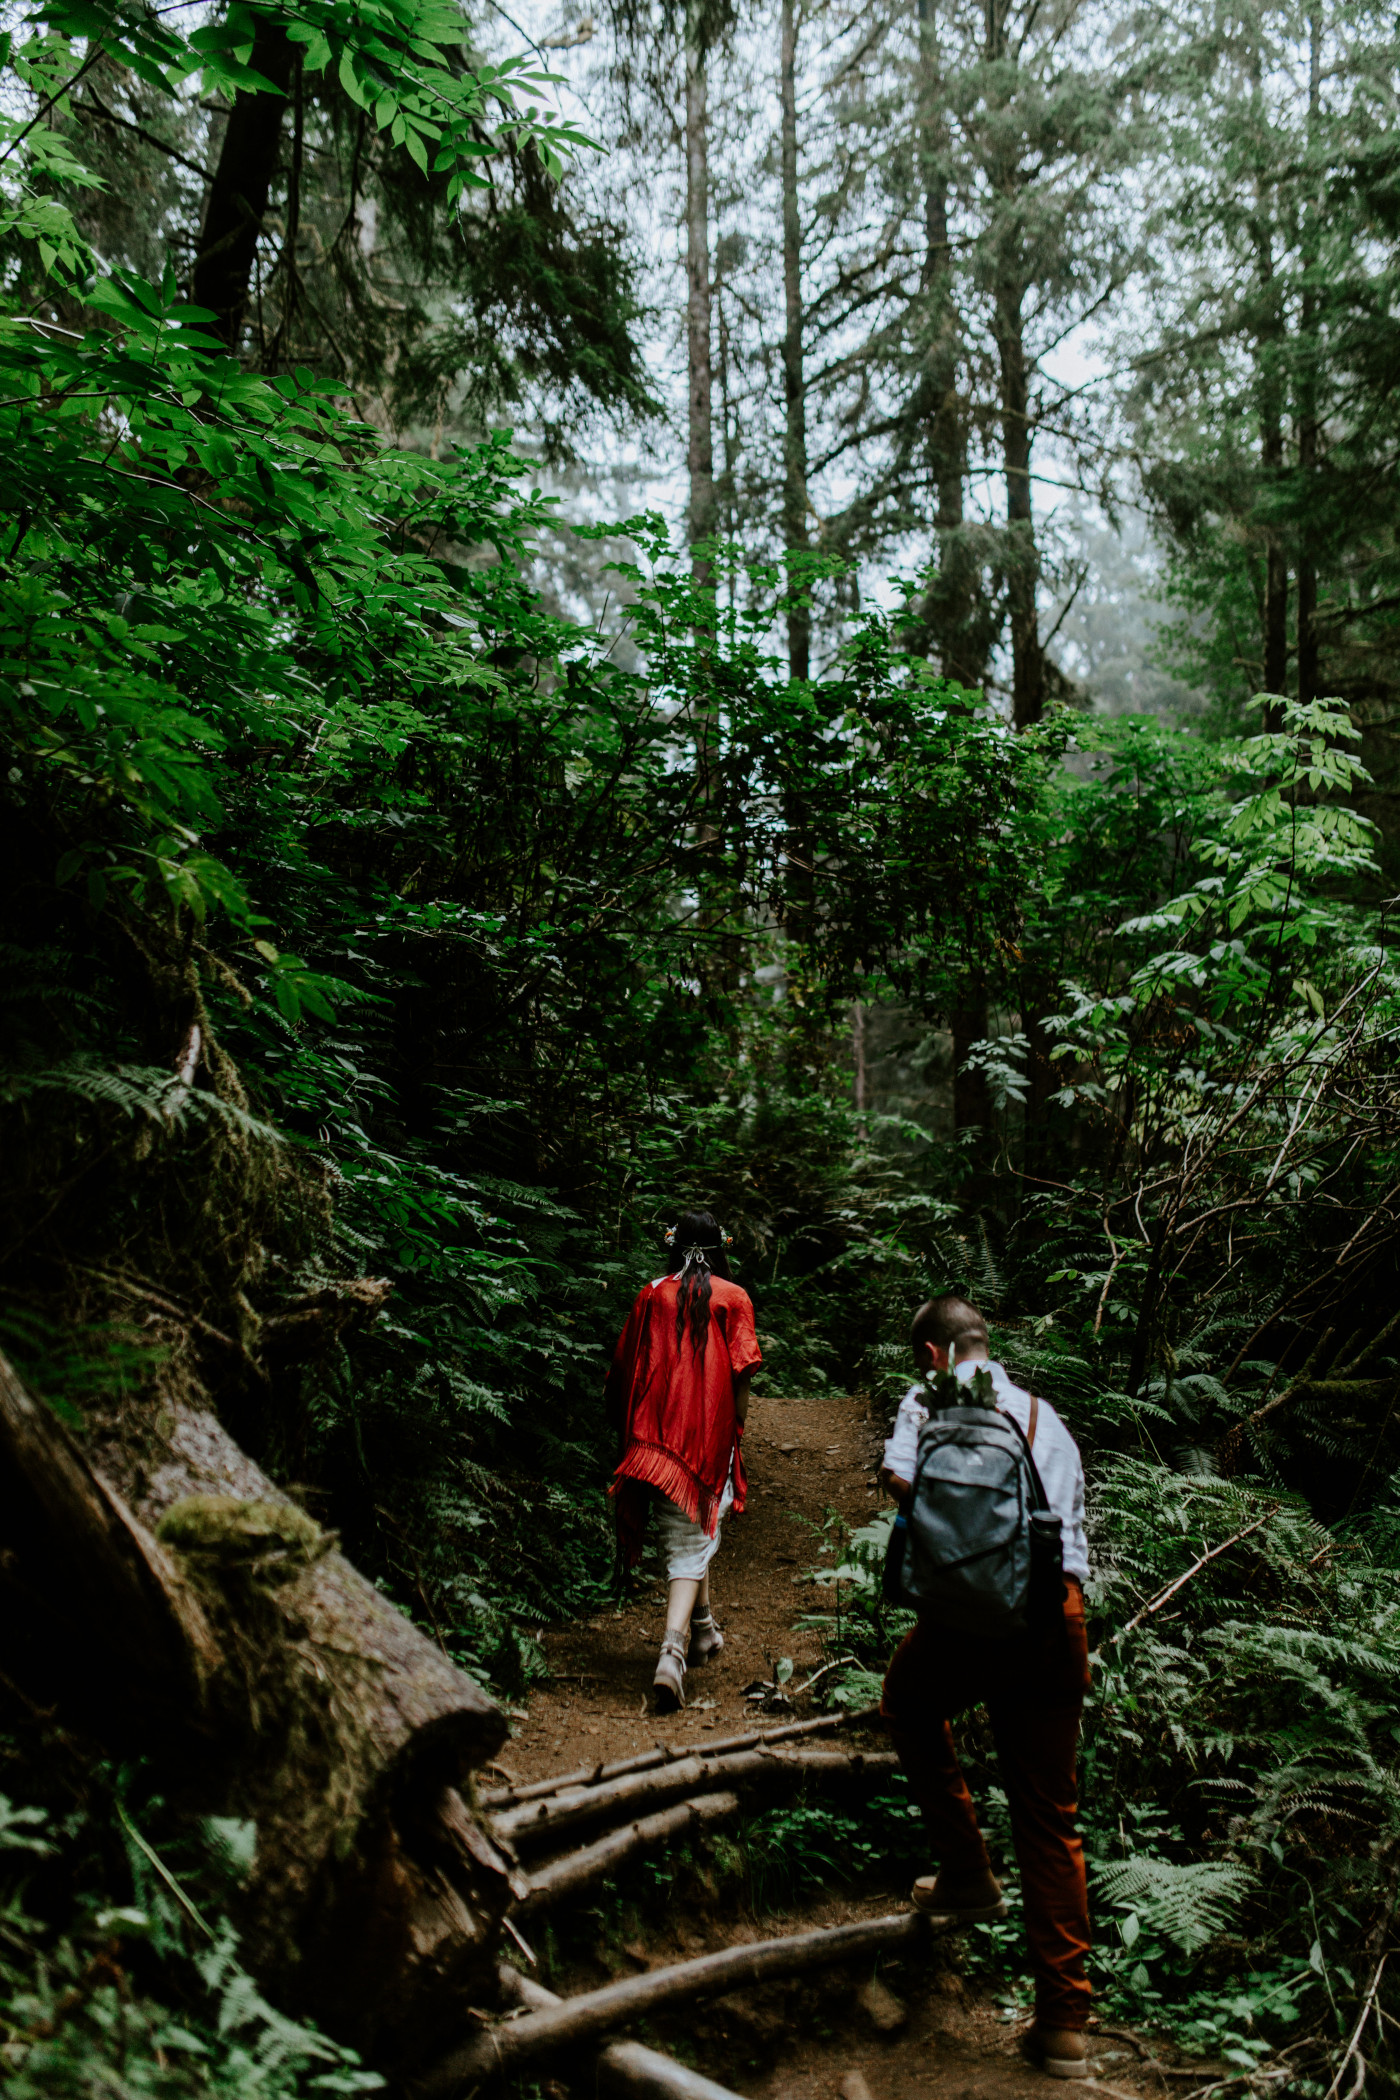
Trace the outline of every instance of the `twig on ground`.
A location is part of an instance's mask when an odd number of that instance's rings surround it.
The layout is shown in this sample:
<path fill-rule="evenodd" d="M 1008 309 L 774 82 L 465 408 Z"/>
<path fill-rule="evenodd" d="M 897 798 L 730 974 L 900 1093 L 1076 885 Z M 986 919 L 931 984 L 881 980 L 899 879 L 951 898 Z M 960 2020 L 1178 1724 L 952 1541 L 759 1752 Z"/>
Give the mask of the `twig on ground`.
<path fill-rule="evenodd" d="M 1375 1964 L 1359 2015 L 1340 2064 L 1323 2100 L 1336 2100 L 1349 2065 L 1355 2063 L 1356 2069 L 1352 2084 L 1343 2100 L 1355 2100 L 1365 2089 L 1367 2064 L 1361 2052 L 1360 2044 L 1376 2004 L 1380 1983 L 1390 1950 L 1385 1944 L 1395 1907 L 1397 1874 L 1400 1870 L 1400 1862 L 1392 1873 L 1387 1911 L 1372 1945 L 1380 1944 L 1379 1956 Z"/>
<path fill-rule="evenodd" d="M 818 1669 L 804 1684 L 793 1688 L 795 1696 L 801 1696 L 811 1691 L 820 1681 L 834 1670 L 849 1664 L 858 1664 L 859 1657 L 852 1654 L 845 1654 L 835 1658 Z"/>

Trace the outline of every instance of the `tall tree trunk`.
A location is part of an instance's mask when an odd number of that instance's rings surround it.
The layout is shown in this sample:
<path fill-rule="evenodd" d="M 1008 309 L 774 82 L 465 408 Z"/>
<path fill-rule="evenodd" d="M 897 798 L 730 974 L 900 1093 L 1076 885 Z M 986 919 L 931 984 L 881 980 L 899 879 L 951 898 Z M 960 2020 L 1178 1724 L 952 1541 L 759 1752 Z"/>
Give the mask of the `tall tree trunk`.
<path fill-rule="evenodd" d="M 714 694 L 706 674 L 709 647 L 713 645 L 716 575 L 714 557 L 694 550 L 717 535 L 718 505 L 714 471 L 712 412 L 712 286 L 710 262 L 709 215 L 707 57 L 694 8 L 687 19 L 685 156 L 686 160 L 687 287 L 689 539 L 692 550 L 692 581 L 704 598 L 696 614 L 695 633 L 700 652 L 691 707 L 695 725 L 697 885 L 700 898 L 697 925 L 705 945 L 700 960 L 701 974 L 713 998 L 722 999 L 737 974 L 723 934 L 722 843 L 719 825 L 719 729 Z"/>
<path fill-rule="evenodd" d="M 247 313 L 257 248 L 279 155 L 282 123 L 298 48 L 277 23 L 259 14 L 250 64 L 277 92 L 238 91 L 230 111 L 206 205 L 192 276 L 191 303 L 210 309 L 216 317 L 213 327 L 231 349 L 237 349 Z"/>
<path fill-rule="evenodd" d="M 1016 728 L 1031 726 L 1042 717 L 1044 699 L 1044 661 L 1039 642 L 1037 609 L 1038 559 L 1034 533 L 1030 470 L 1032 439 L 1029 418 L 1029 373 L 1025 351 L 1023 305 L 1026 288 L 1016 269 L 1014 249 L 1001 265 L 996 285 L 993 327 L 1000 363 L 1003 452 L 1007 505 L 1007 599 L 1013 655 L 1013 717 Z M 1008 58 L 1007 18 L 1010 0 L 984 0 L 984 52 L 989 65 Z M 1003 162 L 995 182 L 1008 204 L 1018 195 L 1021 179 L 1014 161 Z"/>
<path fill-rule="evenodd" d="M 964 1002 L 949 1017 L 953 1040 L 953 1105 L 955 1129 L 959 1133 L 973 1129 L 987 1130 L 991 1119 L 990 1095 L 985 1071 L 964 1071 L 968 1054 L 975 1043 L 986 1039 L 990 1032 L 988 1007 L 985 989 L 976 979 L 967 978 L 959 989 Z"/>
<path fill-rule="evenodd" d="M 793 0 L 782 0 L 780 70 L 782 233 L 785 327 L 782 354 L 785 408 L 783 531 L 788 552 L 807 550 L 807 448 L 801 272 L 801 230 L 798 188 L 798 153 L 795 79 L 797 32 Z M 810 670 L 810 614 L 805 606 L 792 606 L 787 621 L 790 676 L 806 680 Z"/>
<path fill-rule="evenodd" d="M 960 338 L 947 219 L 947 127 L 942 108 L 943 83 L 932 0 L 917 0 L 920 59 L 919 148 L 924 184 L 925 252 L 924 277 L 930 344 L 923 387 L 929 404 L 928 447 L 936 493 L 935 527 L 939 554 L 939 571 L 924 600 L 924 625 L 934 643 L 943 674 L 970 688 L 981 685 L 985 670 L 985 622 L 979 618 L 978 576 L 963 541 L 967 433 L 959 390 Z"/>
<path fill-rule="evenodd" d="M 725 538 L 732 541 L 736 536 L 735 493 L 736 488 L 734 430 L 729 383 L 731 340 L 724 299 L 724 282 L 722 275 L 716 277 L 713 287 L 720 387 L 722 468 L 716 491 L 716 521 Z M 736 580 L 733 562 L 726 565 L 727 602 L 732 610 L 736 601 Z"/>
<path fill-rule="evenodd" d="M 1272 231 L 1266 186 L 1262 179 L 1256 182 L 1256 216 L 1254 234 L 1261 313 L 1256 345 L 1262 489 L 1266 505 L 1277 492 L 1284 465 L 1281 356 L 1284 322 L 1275 284 Z M 1264 519 L 1265 565 L 1262 648 L 1263 690 L 1281 696 L 1285 691 L 1288 662 L 1288 559 L 1273 518 Z M 1266 711 L 1264 728 L 1275 731 L 1282 726 L 1282 710 L 1276 706 Z M 1252 62 L 1256 93 L 1260 83 L 1258 53 Z"/>
<path fill-rule="evenodd" d="M 1318 684 L 1317 579 L 1315 558 L 1310 542 L 1309 524 L 1306 516 L 1302 522 L 1303 540 L 1297 575 L 1297 683 L 1299 700 L 1307 704 L 1317 697 Z M 1308 498 L 1317 460 L 1317 424 L 1314 416 L 1307 413 L 1299 426 L 1299 463 L 1305 482 L 1305 503 Z M 1305 330 L 1313 324 L 1314 303 L 1305 297 L 1302 317 Z"/>
<path fill-rule="evenodd" d="M 797 25 L 793 0 L 782 0 L 780 23 L 780 176 L 785 327 L 782 350 L 785 414 L 784 447 L 783 528 L 785 548 L 790 554 L 807 551 L 808 465 L 805 388 L 796 90 Z M 787 897 L 786 932 L 794 942 L 811 941 L 814 886 L 809 811 L 799 784 L 785 790 Z M 811 616 L 807 605 L 792 603 L 787 614 L 789 676 L 796 681 L 810 677 Z M 799 763 L 803 739 L 796 739 Z"/>
<path fill-rule="evenodd" d="M 1013 721 L 1018 730 L 1040 721 L 1044 703 L 1044 660 L 1039 641 L 1037 604 L 1038 560 L 1034 531 L 1030 470 L 1032 445 L 1029 417 L 1029 374 L 1024 346 L 1022 285 L 1008 278 L 997 287 L 995 327 L 1001 374 L 1003 447 L 1007 509 L 1007 595 L 1013 656 Z"/>
<path fill-rule="evenodd" d="M 929 378 L 932 403 L 929 445 L 937 495 L 936 522 L 940 571 L 926 603 L 929 626 L 936 639 L 942 672 L 970 689 L 982 686 L 989 635 L 977 565 L 970 560 L 963 538 L 967 439 L 966 420 L 958 386 L 961 344 L 948 225 L 947 186 L 948 129 L 943 105 L 944 87 L 933 0 L 918 0 L 920 79 L 919 143 L 923 167 L 925 242 L 924 274 L 930 321 L 931 347 Z M 963 1070 L 971 1047 L 990 1033 L 985 982 L 977 972 L 961 973 L 949 1021 L 953 1042 L 953 1119 L 957 1133 L 989 1127 L 991 1112 L 985 1073 Z M 996 23 L 989 21 L 989 39 L 997 34 Z"/>
<path fill-rule="evenodd" d="M 1286 551 L 1273 524 L 1267 527 L 1263 625 L 1263 667 L 1264 691 L 1282 696 L 1286 687 L 1288 663 L 1288 567 Z M 1284 447 L 1279 390 L 1273 378 L 1266 373 L 1262 390 L 1261 415 L 1261 457 L 1265 484 L 1277 486 L 1284 469 Z M 1276 729 L 1282 725 L 1281 709 L 1270 708 L 1268 726 Z"/>
<path fill-rule="evenodd" d="M 1300 541 L 1297 576 L 1297 681 L 1299 702 L 1311 702 L 1318 694 L 1317 574 L 1312 512 L 1318 448 L 1317 361 L 1317 297 L 1311 284 L 1305 282 L 1301 320 L 1304 353 L 1300 362 L 1300 402 L 1298 449 L 1301 482 Z M 1309 17 L 1309 134 L 1310 142 L 1319 107 L 1321 44 L 1321 22 L 1315 14 Z M 1306 207 L 1303 259 L 1306 277 L 1317 262 L 1317 223 L 1321 200 Z"/>
<path fill-rule="evenodd" d="M 686 169 L 688 406 L 689 540 L 692 547 L 715 534 L 717 522 L 712 423 L 712 334 L 709 224 L 707 69 L 705 51 L 692 29 L 686 48 Z M 713 583 L 713 562 L 706 556 L 693 560 L 694 581 L 704 589 Z"/>

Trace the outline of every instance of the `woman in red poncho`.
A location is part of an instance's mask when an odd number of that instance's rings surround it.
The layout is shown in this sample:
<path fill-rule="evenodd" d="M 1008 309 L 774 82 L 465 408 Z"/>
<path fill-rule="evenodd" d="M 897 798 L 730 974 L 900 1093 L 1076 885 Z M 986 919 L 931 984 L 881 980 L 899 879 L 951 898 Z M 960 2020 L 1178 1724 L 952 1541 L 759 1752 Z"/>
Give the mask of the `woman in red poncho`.
<path fill-rule="evenodd" d="M 613 1484 L 621 1544 L 629 1568 L 639 1559 L 647 1516 L 654 1509 L 667 1559 L 669 1590 L 666 1629 L 654 1682 L 659 1712 L 683 1706 L 685 1671 L 724 1646 L 709 1603 L 709 1567 L 719 1544 L 719 1521 L 732 1506 L 736 1514 L 744 1508 L 745 1488 L 739 1448 L 752 1372 L 761 1363 L 751 1300 L 730 1278 L 723 1235 L 710 1212 L 688 1212 L 668 1236 L 668 1273 L 642 1288 L 621 1336 L 605 1388 L 610 1418 L 621 1434 L 621 1454 Z"/>

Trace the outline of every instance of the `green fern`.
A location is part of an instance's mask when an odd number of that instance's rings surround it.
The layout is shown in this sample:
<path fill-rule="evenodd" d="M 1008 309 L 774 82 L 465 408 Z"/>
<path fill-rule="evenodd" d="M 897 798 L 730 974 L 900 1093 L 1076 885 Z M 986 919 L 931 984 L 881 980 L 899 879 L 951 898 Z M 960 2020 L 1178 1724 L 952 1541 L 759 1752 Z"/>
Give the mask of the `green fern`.
<path fill-rule="evenodd" d="M 1186 1954 L 1197 1952 L 1234 1924 L 1255 1880 L 1244 1866 L 1203 1861 L 1182 1864 L 1146 1856 L 1136 1856 L 1125 1861 L 1109 1863 L 1096 1869 L 1095 1882 L 1104 1901 L 1153 1926 L 1161 1935 Z"/>
<path fill-rule="evenodd" d="M 0 1075 L 0 1100 L 13 1103 L 46 1093 L 66 1094 L 86 1104 L 113 1109 L 131 1120 L 164 1125 L 176 1131 L 189 1124 L 220 1125 L 235 1133 L 280 1146 L 284 1139 L 272 1125 L 216 1094 L 182 1083 L 177 1075 L 163 1068 L 128 1064 L 108 1066 L 89 1054 L 80 1054 L 36 1070 L 11 1070 Z"/>

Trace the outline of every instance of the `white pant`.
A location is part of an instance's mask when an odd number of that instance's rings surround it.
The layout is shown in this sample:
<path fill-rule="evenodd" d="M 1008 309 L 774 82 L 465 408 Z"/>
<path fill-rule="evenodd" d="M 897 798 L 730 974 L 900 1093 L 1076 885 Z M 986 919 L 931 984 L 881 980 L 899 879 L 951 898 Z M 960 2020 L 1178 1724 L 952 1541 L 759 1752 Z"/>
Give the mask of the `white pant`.
<path fill-rule="evenodd" d="M 667 1580 L 703 1579 L 720 1545 L 720 1525 L 717 1521 L 714 1537 L 709 1537 L 698 1523 L 692 1522 L 680 1506 L 657 1493 L 654 1498 L 653 1515 L 658 1527 L 667 1562 Z M 719 1520 L 723 1519 L 735 1499 L 732 1475 L 725 1485 L 719 1505 Z"/>

